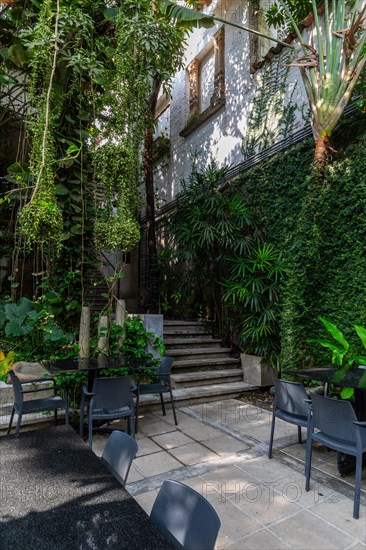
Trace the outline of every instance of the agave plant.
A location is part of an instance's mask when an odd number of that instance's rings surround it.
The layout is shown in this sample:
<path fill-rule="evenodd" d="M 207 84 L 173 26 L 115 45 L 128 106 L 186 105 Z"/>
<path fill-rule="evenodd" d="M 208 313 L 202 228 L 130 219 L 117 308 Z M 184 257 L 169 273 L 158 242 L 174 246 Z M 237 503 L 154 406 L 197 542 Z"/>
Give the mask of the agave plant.
<path fill-rule="evenodd" d="M 347 104 L 351 97 L 358 78 L 366 62 L 365 48 L 366 34 L 364 26 L 366 9 L 365 4 L 359 12 L 359 2 L 356 0 L 352 9 L 348 12 L 346 6 L 346 0 L 325 0 L 324 5 L 324 31 L 321 27 L 316 0 L 312 0 L 314 27 L 314 37 L 311 45 L 305 43 L 299 28 L 292 14 L 284 0 L 278 0 L 296 32 L 298 39 L 303 51 L 303 55 L 292 62 L 291 66 L 299 67 L 305 87 L 312 113 L 312 127 L 315 144 L 315 160 L 318 166 L 324 165 L 332 152 L 329 142 L 333 131 L 340 119 Z"/>
<path fill-rule="evenodd" d="M 365 48 L 366 34 L 364 27 L 366 4 L 359 10 L 359 0 L 353 0 L 353 7 L 349 12 L 347 8 L 348 0 L 325 0 L 324 5 L 324 33 L 321 27 L 317 0 L 311 0 L 312 11 L 307 18 L 314 21 L 314 34 L 313 45 L 305 43 L 293 12 L 285 0 L 277 0 L 287 21 L 295 31 L 304 54 L 293 61 L 290 65 L 299 67 L 304 83 L 312 113 L 312 126 L 315 143 L 315 161 L 318 166 L 324 166 L 331 155 L 330 137 L 351 97 L 359 76 L 366 62 Z M 295 48 L 293 45 L 231 21 L 213 15 L 209 16 L 177 4 L 171 0 L 160 0 L 161 9 L 178 24 L 187 27 L 211 27 L 217 22 L 222 22 L 276 42 L 285 47 Z M 189 0 L 188 4 L 195 5 L 196 0 Z"/>

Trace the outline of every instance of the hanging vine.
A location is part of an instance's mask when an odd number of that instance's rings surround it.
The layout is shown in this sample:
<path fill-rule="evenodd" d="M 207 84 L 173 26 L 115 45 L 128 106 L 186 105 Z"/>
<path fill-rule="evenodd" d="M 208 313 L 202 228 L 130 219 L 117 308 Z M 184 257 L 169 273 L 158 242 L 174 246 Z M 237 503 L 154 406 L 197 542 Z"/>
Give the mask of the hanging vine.
<path fill-rule="evenodd" d="M 56 4 L 56 9 L 54 13 L 52 0 L 45 0 L 42 6 L 37 24 L 33 30 L 32 44 L 28 44 L 31 55 L 31 72 L 28 92 L 30 105 L 29 132 L 32 142 L 30 157 L 30 173 L 34 183 L 30 199 L 23 208 L 20 215 L 20 226 L 21 232 L 28 247 L 36 244 L 43 245 L 47 243 L 53 244 L 55 250 L 59 251 L 61 247 L 63 231 L 62 215 L 56 199 L 54 175 L 55 163 L 55 147 L 53 129 L 58 109 L 53 100 L 53 84 L 55 75 L 58 51 L 60 7 L 60 0 Z"/>

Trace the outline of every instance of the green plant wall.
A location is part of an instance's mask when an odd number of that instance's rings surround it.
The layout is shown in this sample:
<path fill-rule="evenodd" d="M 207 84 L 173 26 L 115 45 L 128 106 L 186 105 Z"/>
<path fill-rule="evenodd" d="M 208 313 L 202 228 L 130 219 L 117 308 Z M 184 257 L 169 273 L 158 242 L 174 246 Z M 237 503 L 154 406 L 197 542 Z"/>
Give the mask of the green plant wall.
<path fill-rule="evenodd" d="M 306 340 L 320 336 L 325 332 L 317 318 L 319 314 L 335 323 L 352 342 L 355 338 L 352 329 L 353 324 L 366 325 L 366 143 L 365 120 L 361 119 L 361 131 L 359 121 L 350 121 L 340 129 L 335 137 L 338 151 L 335 159 L 323 173 L 312 171 L 312 142 L 308 140 L 295 147 L 282 152 L 239 176 L 243 191 L 254 209 L 265 232 L 265 239 L 283 252 L 286 269 L 286 275 L 282 283 L 281 339 L 283 360 L 292 367 L 329 362 L 328 354 Z"/>

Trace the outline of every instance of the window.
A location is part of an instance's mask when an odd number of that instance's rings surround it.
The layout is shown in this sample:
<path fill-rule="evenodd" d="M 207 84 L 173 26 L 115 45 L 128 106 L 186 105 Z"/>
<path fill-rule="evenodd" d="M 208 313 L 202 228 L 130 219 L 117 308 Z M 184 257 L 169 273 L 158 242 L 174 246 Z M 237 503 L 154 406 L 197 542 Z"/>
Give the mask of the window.
<path fill-rule="evenodd" d="M 199 125 L 205 121 L 225 105 L 225 57 L 224 44 L 225 30 L 222 26 L 219 31 L 213 36 L 212 40 L 208 45 L 187 67 L 187 71 L 189 87 L 189 118 L 185 128 L 181 131 L 180 135 L 186 137 L 192 133 Z"/>

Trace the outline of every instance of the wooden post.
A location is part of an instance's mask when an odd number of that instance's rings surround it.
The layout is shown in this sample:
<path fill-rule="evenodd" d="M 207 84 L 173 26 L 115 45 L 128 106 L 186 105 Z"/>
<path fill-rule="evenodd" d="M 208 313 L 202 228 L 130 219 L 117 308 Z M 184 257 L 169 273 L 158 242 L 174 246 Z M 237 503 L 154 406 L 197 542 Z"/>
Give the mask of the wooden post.
<path fill-rule="evenodd" d="M 83 306 L 81 312 L 80 319 L 79 342 L 79 355 L 82 359 L 90 356 L 90 307 Z"/>
<path fill-rule="evenodd" d="M 109 324 L 110 320 L 109 315 L 100 315 L 98 323 L 98 350 L 103 354 L 107 354 L 109 349 L 108 341 L 109 337 Z"/>
<path fill-rule="evenodd" d="M 125 300 L 120 300 L 116 299 L 116 325 L 123 327 L 126 320 L 126 304 Z M 123 343 L 125 336 L 124 330 L 123 332 L 118 340 L 118 346 L 121 347 Z"/>

